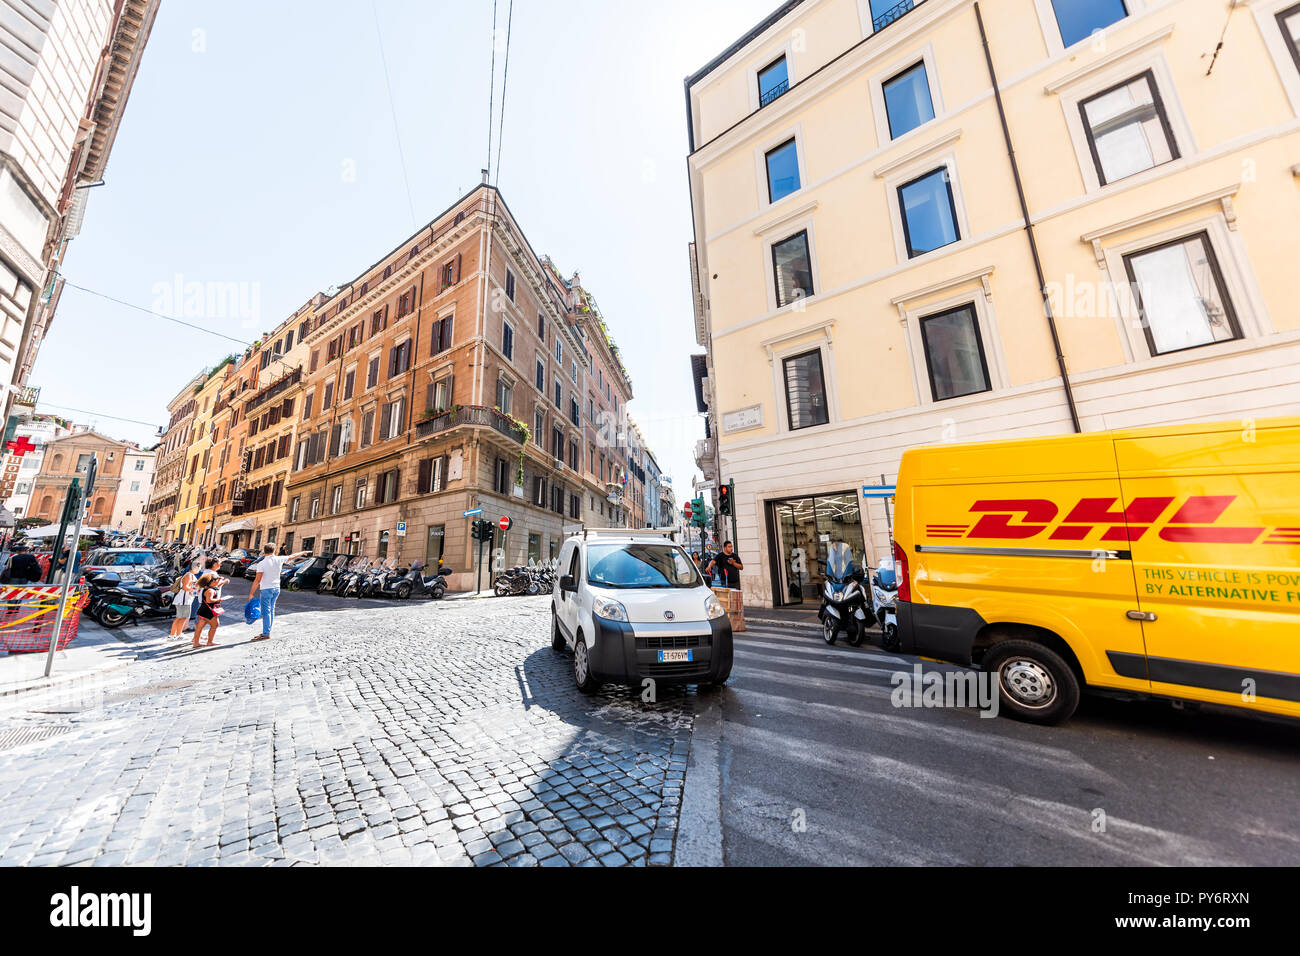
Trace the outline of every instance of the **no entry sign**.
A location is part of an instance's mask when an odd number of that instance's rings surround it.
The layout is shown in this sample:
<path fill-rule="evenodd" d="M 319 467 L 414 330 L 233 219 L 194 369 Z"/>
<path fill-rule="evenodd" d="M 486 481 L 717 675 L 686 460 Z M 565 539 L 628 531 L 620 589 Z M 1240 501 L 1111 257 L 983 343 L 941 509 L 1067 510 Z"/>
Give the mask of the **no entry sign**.
<path fill-rule="evenodd" d="M 507 516 L 502 516 L 499 522 L 499 527 L 503 532 L 507 532 L 512 528 L 513 522 L 511 518 Z"/>

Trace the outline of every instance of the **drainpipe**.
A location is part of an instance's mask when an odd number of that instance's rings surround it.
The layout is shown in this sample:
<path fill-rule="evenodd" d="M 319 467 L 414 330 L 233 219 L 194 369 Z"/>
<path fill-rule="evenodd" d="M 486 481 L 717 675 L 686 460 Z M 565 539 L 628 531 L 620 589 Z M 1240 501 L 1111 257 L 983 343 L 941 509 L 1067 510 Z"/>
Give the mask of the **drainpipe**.
<path fill-rule="evenodd" d="M 1083 433 L 1056 322 L 1050 301 L 1033 225 L 1030 216 L 998 81 L 979 4 L 975 2 L 974 8 L 988 71 L 994 95 L 1031 253 L 1042 298 L 1044 312 L 1055 351 L 1059 371 L 1072 424 L 1076 434 Z"/>

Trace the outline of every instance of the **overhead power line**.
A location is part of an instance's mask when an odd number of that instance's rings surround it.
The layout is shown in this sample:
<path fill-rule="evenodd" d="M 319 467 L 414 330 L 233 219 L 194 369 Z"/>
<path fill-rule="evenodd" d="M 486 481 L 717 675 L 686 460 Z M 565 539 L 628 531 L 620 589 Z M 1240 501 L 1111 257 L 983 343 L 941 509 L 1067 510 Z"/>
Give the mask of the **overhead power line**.
<path fill-rule="evenodd" d="M 372 0 L 372 9 L 378 40 L 379 50 L 384 73 L 387 92 L 399 158 L 413 230 L 418 226 L 404 154 L 391 82 L 391 77 L 386 58 L 376 3 Z"/>
<path fill-rule="evenodd" d="M 174 318 L 158 312 L 76 284 L 69 281 L 65 277 L 64 282 L 66 287 L 103 299 L 150 316 L 233 342 L 245 347 L 250 347 L 252 343 L 226 335 L 215 330 Z"/>
<path fill-rule="evenodd" d="M 495 104 L 494 100 L 495 86 L 495 64 L 497 13 L 497 0 L 493 1 L 493 18 L 490 33 L 490 64 L 489 105 L 488 132 L 488 143 L 486 161 L 486 168 L 490 183 L 491 177 L 493 137 L 493 129 L 495 118 Z"/>
<path fill-rule="evenodd" d="M 93 418 L 105 418 L 117 421 L 140 425 L 152 428 L 160 427 L 158 423 L 151 423 L 110 415 L 100 412 L 94 412 L 55 404 L 40 400 L 37 405 L 64 411 L 87 415 Z"/>
<path fill-rule="evenodd" d="M 508 15 L 505 56 L 503 75 L 502 100 L 497 140 L 497 148 L 496 171 L 493 182 L 499 185 L 501 154 L 504 136 L 504 121 L 506 105 L 506 97 L 508 85 L 508 73 L 511 43 L 513 11 L 513 0 L 510 0 Z"/>

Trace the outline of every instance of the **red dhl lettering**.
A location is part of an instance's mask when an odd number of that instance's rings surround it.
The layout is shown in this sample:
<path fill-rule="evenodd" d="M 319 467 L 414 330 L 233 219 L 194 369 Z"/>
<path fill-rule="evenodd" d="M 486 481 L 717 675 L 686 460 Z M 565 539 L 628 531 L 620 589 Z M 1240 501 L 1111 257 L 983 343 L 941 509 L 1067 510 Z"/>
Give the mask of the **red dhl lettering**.
<path fill-rule="evenodd" d="M 1271 530 L 1263 527 L 1240 527 L 1219 524 L 1238 496 L 1192 496 L 1180 503 L 1176 497 L 1138 497 L 1120 511 L 1118 498 L 1086 498 L 1077 502 L 1058 523 L 1061 507 L 1055 502 L 1044 499 L 979 500 L 972 505 L 971 512 L 980 516 L 975 525 L 937 524 L 926 526 L 930 537 L 1028 541 L 1052 531 L 1047 540 L 1085 542 L 1099 532 L 1098 542 L 1107 543 L 1132 543 L 1142 540 L 1157 526 L 1159 539 L 1174 543 L 1253 544 Z M 1300 544 L 1300 528 L 1276 528 L 1263 542 L 1270 544 Z M 1165 514 L 1171 516 L 1160 526 Z"/>

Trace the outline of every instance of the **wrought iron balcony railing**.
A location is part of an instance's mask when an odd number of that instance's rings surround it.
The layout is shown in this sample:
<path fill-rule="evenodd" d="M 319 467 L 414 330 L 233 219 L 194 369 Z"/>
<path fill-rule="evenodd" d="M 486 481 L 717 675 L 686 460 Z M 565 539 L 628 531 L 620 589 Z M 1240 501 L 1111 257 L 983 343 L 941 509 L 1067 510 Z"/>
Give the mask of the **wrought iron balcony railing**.
<path fill-rule="evenodd" d="M 527 431 L 511 419 L 495 409 L 478 406 L 460 406 L 417 423 L 417 433 L 420 438 L 427 438 L 463 426 L 490 427 L 507 437 L 522 445 L 527 441 Z"/>
<path fill-rule="evenodd" d="M 913 9 L 917 0 L 903 0 L 873 18 L 873 32 L 877 32 L 896 21 Z"/>
<path fill-rule="evenodd" d="M 790 87 L 788 79 L 771 88 L 760 97 L 760 107 L 765 107 L 775 100 L 789 91 Z"/>

